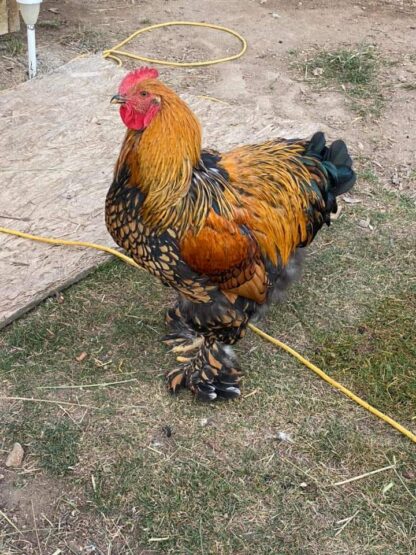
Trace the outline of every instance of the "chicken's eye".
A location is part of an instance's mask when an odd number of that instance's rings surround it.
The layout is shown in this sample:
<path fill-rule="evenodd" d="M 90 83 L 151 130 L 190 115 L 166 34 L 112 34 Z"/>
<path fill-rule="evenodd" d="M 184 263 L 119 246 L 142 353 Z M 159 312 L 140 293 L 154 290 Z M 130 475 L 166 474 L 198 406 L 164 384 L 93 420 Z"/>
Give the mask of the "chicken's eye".
<path fill-rule="evenodd" d="M 143 90 L 141 91 L 140 92 L 140 96 L 142 97 L 146 97 L 148 96 L 148 92 Z"/>

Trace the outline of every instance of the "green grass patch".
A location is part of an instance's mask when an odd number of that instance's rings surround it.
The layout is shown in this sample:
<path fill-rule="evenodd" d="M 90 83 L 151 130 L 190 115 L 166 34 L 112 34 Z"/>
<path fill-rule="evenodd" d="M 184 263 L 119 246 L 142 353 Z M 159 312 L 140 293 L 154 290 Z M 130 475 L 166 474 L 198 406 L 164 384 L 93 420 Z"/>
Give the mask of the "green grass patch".
<path fill-rule="evenodd" d="M 330 373 L 358 392 L 365 395 L 368 402 L 400 419 L 406 418 L 410 421 L 415 416 L 416 398 L 416 374 L 414 370 L 414 363 L 416 359 L 416 348 L 414 326 L 414 316 L 416 312 L 416 293 L 409 292 L 406 298 L 388 297 L 370 306 L 368 314 L 353 326 L 344 327 L 321 334 L 319 346 L 316 353 L 317 361 L 324 367 L 330 369 Z"/>
<path fill-rule="evenodd" d="M 10 34 L 0 38 L 0 52 L 2 51 L 6 53 L 6 55 L 13 57 L 20 55 L 23 51 L 24 44 L 22 38 L 16 34 Z"/>
<path fill-rule="evenodd" d="M 383 61 L 376 48 L 372 45 L 365 44 L 352 47 L 339 48 L 335 50 L 315 50 L 302 54 L 296 51 L 290 55 L 296 59 L 291 64 L 302 74 L 304 78 L 319 89 L 333 87 L 342 92 L 346 95 L 353 110 L 362 117 L 379 117 L 383 108 L 384 100 L 379 74 Z"/>
<path fill-rule="evenodd" d="M 379 179 L 376 173 L 372 168 L 368 167 L 361 169 L 357 173 L 357 174 L 359 178 L 364 180 L 373 185 L 378 183 Z"/>
<path fill-rule="evenodd" d="M 39 458 L 44 469 L 54 475 L 59 476 L 64 476 L 72 472 L 78 460 L 77 456 L 80 433 L 80 428 L 67 419 L 46 424 L 42 432 L 35 450 Z"/>
<path fill-rule="evenodd" d="M 53 417 L 50 409 L 41 404 L 26 405 L 23 414 L 11 418 L 6 416 L 3 421 L 8 437 L 30 447 L 30 451 L 38 460 L 41 467 L 54 476 L 64 476 L 71 473 L 78 460 L 77 455 L 80 436 L 80 429 L 75 423 L 68 419 L 61 418 L 57 420 Z"/>
<path fill-rule="evenodd" d="M 55 20 L 42 20 L 37 22 L 37 27 L 39 27 L 45 29 L 51 29 L 56 30 L 54 29 L 59 29 L 62 27 L 63 23 L 62 21 L 54 19 Z"/>

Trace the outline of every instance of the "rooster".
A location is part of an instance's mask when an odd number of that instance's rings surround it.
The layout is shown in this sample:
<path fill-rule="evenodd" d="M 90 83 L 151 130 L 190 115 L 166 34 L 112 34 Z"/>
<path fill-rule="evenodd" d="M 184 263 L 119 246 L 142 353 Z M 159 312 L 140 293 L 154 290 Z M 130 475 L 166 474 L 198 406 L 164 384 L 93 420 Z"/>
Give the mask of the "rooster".
<path fill-rule="evenodd" d="M 120 116 L 127 130 L 114 172 L 114 178 L 106 199 L 106 225 L 115 242 L 129 253 L 139 265 L 178 292 L 178 302 L 166 315 L 169 332 L 164 339 L 177 355 L 180 366 L 167 373 L 168 386 L 173 393 L 181 386 L 187 387 L 201 400 L 239 397 L 242 372 L 232 347 L 244 334 L 250 320 L 256 319 L 287 284 L 299 265 L 299 249 L 309 245 L 323 224 L 330 225 L 330 214 L 337 211 L 336 197 L 352 188 L 356 178 L 345 143 L 339 139 L 327 147 L 323 133 L 318 131 L 309 139 L 274 139 L 261 144 L 242 146 L 225 153 L 201 149 L 201 125 L 186 103 L 159 79 L 157 70 L 144 67 L 128 73 L 121 82 L 118 92 L 110 101 L 120 105 Z"/>

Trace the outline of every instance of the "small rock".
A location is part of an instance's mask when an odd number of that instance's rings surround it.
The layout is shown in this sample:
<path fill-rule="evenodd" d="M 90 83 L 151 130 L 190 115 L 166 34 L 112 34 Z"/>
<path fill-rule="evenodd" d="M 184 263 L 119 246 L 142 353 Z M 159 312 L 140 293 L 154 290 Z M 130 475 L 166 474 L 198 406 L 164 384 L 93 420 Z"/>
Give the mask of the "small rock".
<path fill-rule="evenodd" d="M 309 485 L 305 482 L 303 482 L 299 484 L 300 487 L 304 489 L 305 488 Z"/>
<path fill-rule="evenodd" d="M 363 228 L 364 229 L 368 229 L 373 230 L 374 228 L 371 224 L 369 219 L 365 219 L 367 220 L 359 220 L 358 223 L 359 227 Z"/>
<path fill-rule="evenodd" d="M 200 423 L 201 427 L 214 427 L 216 426 L 215 419 L 214 417 L 207 417 L 209 418 L 204 418 L 200 419 Z"/>
<path fill-rule="evenodd" d="M 362 202 L 361 199 L 356 198 L 348 195 L 343 195 L 342 198 L 345 203 L 350 204 L 358 204 Z"/>
<path fill-rule="evenodd" d="M 274 12 L 273 14 L 272 12 L 272 17 L 275 18 L 279 18 L 281 17 L 278 13 Z"/>
<path fill-rule="evenodd" d="M 2 474 L 0 474 L 0 481 L 2 481 L 3 480 L 5 476 Z"/>
<path fill-rule="evenodd" d="M 95 544 L 91 544 L 83 547 L 82 552 L 86 554 L 87 555 L 94 555 L 99 553 L 97 546 Z"/>
<path fill-rule="evenodd" d="M 6 467 L 17 467 L 21 466 L 24 456 L 24 451 L 20 443 L 16 442 L 7 457 L 6 462 Z"/>
<path fill-rule="evenodd" d="M 280 441 L 285 442 L 294 443 L 289 434 L 285 432 L 281 431 L 278 431 L 276 434 L 277 439 Z"/>
<path fill-rule="evenodd" d="M 413 470 L 408 470 L 406 469 L 402 472 L 402 476 L 407 479 L 410 480 L 414 479 L 416 476 L 416 472 L 411 471 Z"/>
<path fill-rule="evenodd" d="M 314 76 L 321 76 L 323 73 L 323 68 L 319 67 L 315 68 L 312 72 Z"/>
<path fill-rule="evenodd" d="M 154 440 L 151 444 L 153 448 L 158 449 L 158 448 L 163 447 L 163 445 L 160 441 Z"/>

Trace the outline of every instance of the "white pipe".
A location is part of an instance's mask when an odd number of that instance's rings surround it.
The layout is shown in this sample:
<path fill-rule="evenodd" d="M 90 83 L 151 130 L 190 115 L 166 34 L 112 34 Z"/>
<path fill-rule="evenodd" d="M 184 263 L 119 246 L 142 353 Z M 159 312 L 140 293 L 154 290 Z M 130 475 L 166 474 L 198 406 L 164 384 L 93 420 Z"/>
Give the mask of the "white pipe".
<path fill-rule="evenodd" d="M 35 27 L 34 25 L 27 25 L 27 35 L 28 53 L 29 75 L 29 80 L 36 76 L 37 70 L 36 50 Z"/>

